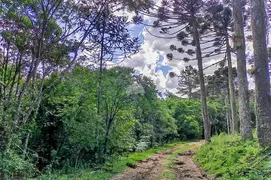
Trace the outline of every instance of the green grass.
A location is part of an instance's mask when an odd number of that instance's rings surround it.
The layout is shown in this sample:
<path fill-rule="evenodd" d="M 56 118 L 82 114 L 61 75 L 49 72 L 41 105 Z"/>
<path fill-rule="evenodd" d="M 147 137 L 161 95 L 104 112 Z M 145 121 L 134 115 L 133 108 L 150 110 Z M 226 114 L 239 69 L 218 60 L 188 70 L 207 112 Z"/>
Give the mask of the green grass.
<path fill-rule="evenodd" d="M 259 147 L 257 141 L 248 141 L 244 142 L 239 135 L 230 135 L 222 134 L 212 138 L 211 142 L 204 145 L 196 151 L 195 160 L 201 165 L 203 169 L 208 171 L 208 173 L 216 177 L 221 179 L 244 180 L 255 180 L 268 179 L 268 170 L 270 173 L 271 167 L 271 161 L 268 160 L 269 156 L 267 152 L 260 148 Z"/>
<path fill-rule="evenodd" d="M 188 142 L 180 142 L 176 143 L 168 144 L 167 145 L 155 148 L 150 149 L 144 152 L 132 153 L 127 156 L 112 160 L 111 162 L 107 162 L 100 170 L 94 172 L 92 169 L 77 170 L 71 174 L 50 174 L 44 175 L 36 179 L 39 180 L 107 180 L 114 176 L 115 175 L 122 172 L 126 167 L 127 169 L 127 163 L 135 164 L 139 161 L 144 160 L 155 154 L 159 152 L 179 146 L 183 144 L 186 144 Z"/>
<path fill-rule="evenodd" d="M 159 177 L 158 179 L 166 179 L 164 178 L 171 180 L 177 179 L 176 178 L 176 177 L 173 171 L 174 166 L 174 162 L 178 157 L 180 153 L 183 153 L 187 151 L 193 147 L 191 144 L 191 146 L 185 145 L 184 147 L 177 150 L 172 153 L 173 154 L 168 155 L 168 156 L 165 161 L 165 167 L 166 167 Z"/>

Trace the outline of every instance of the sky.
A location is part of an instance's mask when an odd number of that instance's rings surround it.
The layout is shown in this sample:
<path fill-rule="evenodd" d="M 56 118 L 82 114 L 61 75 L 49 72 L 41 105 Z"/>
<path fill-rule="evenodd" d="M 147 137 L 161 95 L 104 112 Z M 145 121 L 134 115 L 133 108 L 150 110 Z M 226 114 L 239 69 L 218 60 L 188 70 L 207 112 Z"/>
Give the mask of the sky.
<path fill-rule="evenodd" d="M 139 53 L 135 54 L 129 59 L 127 59 L 118 65 L 134 68 L 136 72 L 144 75 L 151 78 L 155 83 L 159 91 L 163 93 L 169 91 L 173 93 L 177 93 L 178 81 L 177 77 L 173 78 L 169 78 L 169 73 L 173 72 L 179 75 L 181 70 L 186 66 L 191 65 L 197 69 L 197 62 L 195 61 L 187 63 L 183 61 L 178 60 L 174 60 L 170 61 L 166 58 L 166 54 L 170 52 L 169 45 L 176 44 L 180 44 L 180 42 L 175 39 L 166 39 L 154 37 L 152 34 L 160 36 L 162 35 L 159 33 L 160 29 L 158 28 L 147 27 L 143 25 L 131 25 L 129 28 L 132 36 L 139 37 L 141 41 L 141 47 Z M 144 16 L 144 24 L 148 24 L 151 25 L 155 19 L 150 17 Z M 212 64 L 218 60 L 216 59 L 208 59 L 204 61 L 204 67 Z M 212 74 L 217 67 L 206 69 L 205 74 Z M 128 15 L 130 20 L 135 14 L 123 12 L 123 15 Z M 175 54 L 177 58 L 179 55 Z M 221 61 L 221 57 L 219 57 Z"/>
<path fill-rule="evenodd" d="M 134 68 L 136 72 L 144 75 L 150 77 L 154 81 L 156 85 L 158 90 L 163 93 L 169 91 L 173 93 L 177 93 L 178 81 L 177 77 L 173 78 L 169 78 L 169 73 L 173 72 L 179 75 L 181 70 L 187 65 L 191 65 L 195 68 L 197 68 L 197 62 L 193 61 L 188 63 L 178 60 L 174 60 L 170 61 L 166 58 L 166 54 L 170 52 L 169 46 L 173 44 L 180 44 L 180 42 L 175 39 L 164 39 L 155 37 L 150 34 L 161 35 L 158 28 L 153 28 L 142 25 L 130 25 L 129 29 L 132 36 L 139 37 L 141 41 L 141 47 L 139 53 L 135 54 L 131 58 L 124 61 L 118 64 L 122 66 Z M 213 58 L 204 59 L 203 67 L 206 67 L 218 61 L 223 59 L 224 55 Z M 247 46 L 247 55 L 250 57 L 253 53 L 252 43 L 248 41 Z M 213 73 L 218 67 L 218 65 L 207 69 L 204 71 L 205 75 L 209 75 Z M 144 16 L 144 24 L 147 24 L 151 25 L 155 19 L 149 17 Z M 254 88 L 254 81 L 252 77 L 248 75 L 249 84 L 249 88 L 252 89 Z M 129 16 L 130 20 L 134 14 L 122 12 L 124 16 L 125 15 Z M 236 66 L 236 61 L 233 55 L 233 66 L 237 67 Z M 251 32 L 246 32 L 247 36 Z M 251 65 L 247 65 L 248 70 Z"/>

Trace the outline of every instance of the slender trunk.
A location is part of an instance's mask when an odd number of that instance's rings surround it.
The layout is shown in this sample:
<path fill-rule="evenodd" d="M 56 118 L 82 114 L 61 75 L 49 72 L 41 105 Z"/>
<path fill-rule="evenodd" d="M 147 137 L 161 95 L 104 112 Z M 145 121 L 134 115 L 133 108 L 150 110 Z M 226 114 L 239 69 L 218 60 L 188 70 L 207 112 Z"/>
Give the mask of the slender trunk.
<path fill-rule="evenodd" d="M 23 153 L 23 159 L 25 159 L 27 152 L 28 145 L 30 133 L 28 133 L 25 141 Z"/>
<path fill-rule="evenodd" d="M 201 101 L 202 105 L 202 113 L 204 132 L 204 136 L 206 141 L 210 141 L 211 136 L 211 132 L 209 119 L 208 114 L 208 110 L 206 96 L 206 91 L 204 79 L 203 66 L 203 60 L 202 55 L 200 42 L 199 38 L 198 27 L 196 20 L 194 20 L 193 23 L 193 29 L 194 33 L 193 34 L 196 44 L 196 56 L 198 61 L 198 65 L 200 82 Z"/>
<path fill-rule="evenodd" d="M 98 88 L 97 106 L 97 113 L 99 117 L 101 114 L 101 110 L 102 92 L 102 81 L 103 67 L 104 49 L 104 43 L 105 25 L 105 15 L 103 12 L 103 21 L 102 32 L 101 47 L 100 58 L 99 71 Z M 101 152 L 99 148 L 99 127 L 98 129 L 99 123 L 99 119 L 98 117 L 96 124 L 96 139 L 97 153 L 97 157 L 95 158 L 99 159 L 100 154 L 98 153 Z"/>
<path fill-rule="evenodd" d="M 245 45 L 244 26 L 243 11 L 243 1 L 241 0 L 234 0 L 233 3 L 233 7 L 234 29 L 234 34 L 233 39 L 235 44 L 234 45 L 237 55 L 237 63 L 238 85 L 239 107 L 240 125 L 241 133 L 242 137 L 244 140 L 253 138 L 252 133 L 251 117 L 249 103 L 248 85 L 247 74 L 246 64 Z"/>
<path fill-rule="evenodd" d="M 230 115 L 228 110 L 226 111 L 227 125 L 227 134 L 230 134 Z"/>
<path fill-rule="evenodd" d="M 230 97 L 229 86 L 227 86 L 227 94 L 225 98 L 226 98 L 225 101 L 225 103 L 227 107 L 227 119 L 228 123 L 227 121 L 228 127 L 228 134 L 232 133 L 231 132 L 232 126 L 233 126 L 232 124 L 233 122 L 231 118 L 232 118 L 231 113 L 232 115 L 230 105 Z"/>
<path fill-rule="evenodd" d="M 30 87 L 31 83 L 31 79 L 34 79 L 39 65 L 42 60 L 42 52 L 44 44 L 44 38 L 47 25 L 49 20 L 47 14 L 44 13 L 44 18 L 43 20 L 41 32 L 41 36 L 38 40 L 37 52 L 34 51 L 32 55 L 32 60 L 31 65 L 28 72 L 26 79 L 22 86 L 22 87 L 19 91 L 19 93 L 16 104 L 15 111 L 16 112 L 13 117 L 15 124 L 19 123 L 21 111 L 21 105 L 22 99 L 25 93 L 26 89 Z"/>
<path fill-rule="evenodd" d="M 267 17 L 265 9 L 265 0 L 251 0 L 251 8 L 253 43 L 254 52 L 255 70 L 255 85 L 256 107 L 257 131 L 258 138 L 260 146 L 265 147 L 271 146 L 271 112 L 270 91 L 270 81 L 268 65 L 268 59 L 267 48 L 266 35 L 267 31 L 266 27 L 267 21 Z"/>
<path fill-rule="evenodd" d="M 188 94 L 189 99 L 193 98 L 192 97 L 192 89 L 191 85 L 189 85 L 188 90 L 189 91 Z"/>
<path fill-rule="evenodd" d="M 109 135 L 110 130 L 112 125 L 113 120 L 111 117 L 108 121 L 108 123 L 106 129 L 105 139 L 104 144 L 104 154 L 108 153 L 107 152 L 108 147 Z"/>
<path fill-rule="evenodd" d="M 229 92 L 230 106 L 231 112 L 231 116 L 232 126 L 231 133 L 237 133 L 239 132 L 238 123 L 237 112 L 236 107 L 235 96 L 235 92 L 234 83 L 232 62 L 231 55 L 231 49 L 229 41 L 229 38 L 227 34 L 226 36 L 226 43 L 228 66 L 228 78 Z"/>
<path fill-rule="evenodd" d="M 102 82 L 103 66 L 103 55 L 104 51 L 103 53 L 104 47 L 103 49 L 104 34 L 102 37 L 101 52 L 100 56 L 99 71 L 98 89 L 98 99 L 97 110 L 97 114 L 100 115 L 101 109 L 101 104 L 102 88 Z"/>

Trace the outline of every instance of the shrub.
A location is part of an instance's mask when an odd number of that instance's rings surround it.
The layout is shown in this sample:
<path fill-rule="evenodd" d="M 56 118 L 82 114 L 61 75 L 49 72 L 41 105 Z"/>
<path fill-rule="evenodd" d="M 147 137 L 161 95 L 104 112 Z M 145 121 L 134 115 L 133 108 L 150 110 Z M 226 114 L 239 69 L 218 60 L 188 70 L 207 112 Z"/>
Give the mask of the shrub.
<path fill-rule="evenodd" d="M 12 151 L 7 151 L 4 156 L 3 158 L 5 158 L 2 160 L 4 161 L 0 160 L 0 167 L 3 167 L 5 173 L 5 177 L 8 179 L 17 179 L 23 177 L 28 178 L 34 175 L 37 171 L 35 168 L 35 166 L 30 162 L 21 158 L 21 156 L 16 153 Z"/>
<path fill-rule="evenodd" d="M 266 161 L 263 161 L 263 156 L 264 150 L 259 147 L 257 141 L 242 141 L 240 136 L 236 135 L 230 135 L 222 134 L 212 138 L 210 143 L 203 145 L 196 153 L 195 158 L 203 168 L 205 170 L 217 177 L 221 177 L 221 179 L 259 179 L 263 178 L 264 174 L 264 170 L 266 166 Z"/>

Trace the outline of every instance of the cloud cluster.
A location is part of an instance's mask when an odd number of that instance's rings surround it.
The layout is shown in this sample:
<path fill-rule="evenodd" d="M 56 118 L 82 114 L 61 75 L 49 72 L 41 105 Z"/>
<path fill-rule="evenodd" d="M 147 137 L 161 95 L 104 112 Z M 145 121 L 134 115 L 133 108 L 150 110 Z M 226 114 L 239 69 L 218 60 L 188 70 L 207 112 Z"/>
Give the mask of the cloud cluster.
<path fill-rule="evenodd" d="M 197 68 L 197 61 L 190 61 L 189 63 L 179 60 L 168 60 L 165 55 L 171 52 L 169 48 L 171 44 L 181 47 L 181 42 L 174 38 L 169 38 L 169 36 L 160 34 L 160 28 L 153 28 L 149 26 L 141 26 L 141 28 L 137 28 L 137 26 L 131 26 L 131 31 L 137 31 L 132 33 L 137 34 L 142 40 L 142 44 L 141 49 L 138 54 L 132 56 L 132 58 L 124 61 L 120 65 L 134 68 L 138 73 L 145 75 L 149 77 L 155 82 L 158 89 L 162 92 L 170 91 L 176 94 L 178 85 L 178 78 L 169 78 L 169 73 L 172 72 L 176 73 L 178 75 L 182 69 L 186 66 L 191 65 L 195 68 Z M 216 69 L 218 69 L 219 65 L 209 66 L 215 63 L 224 59 L 224 54 L 211 58 L 205 58 L 204 61 L 203 66 L 208 68 L 203 71 L 207 75 L 213 74 Z M 144 18 L 144 23 L 147 24 L 152 25 L 155 20 L 156 19 L 146 16 Z M 249 86 L 251 90 L 254 87 L 253 78 L 249 78 Z M 173 52 L 174 57 L 182 58 L 185 57 L 177 52 Z M 248 52 L 252 53 L 252 45 L 250 42 L 247 46 Z M 236 59 L 233 55 L 233 66 L 236 67 Z M 162 0 L 157 0 L 158 5 Z M 130 18 L 133 15 L 129 15 Z M 204 45 L 209 46 L 210 44 Z M 250 68 L 250 66 L 247 67 Z"/>

